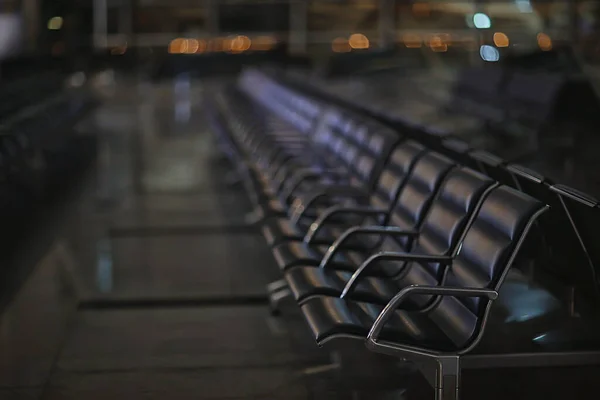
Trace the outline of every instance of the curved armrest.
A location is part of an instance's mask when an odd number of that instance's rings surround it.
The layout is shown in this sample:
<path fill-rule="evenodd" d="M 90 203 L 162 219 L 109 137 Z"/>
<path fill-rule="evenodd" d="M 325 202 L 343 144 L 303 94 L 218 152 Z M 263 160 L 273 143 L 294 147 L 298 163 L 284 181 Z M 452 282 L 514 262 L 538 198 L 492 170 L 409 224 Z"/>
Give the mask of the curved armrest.
<path fill-rule="evenodd" d="M 284 194 L 287 197 L 301 184 L 306 180 L 312 178 L 318 178 L 327 176 L 336 177 L 340 177 L 344 176 L 344 172 L 336 169 L 303 168 L 293 172 L 291 177 L 284 176 L 274 181 L 274 186 L 277 192 L 281 192 L 286 184 L 288 188 Z"/>
<path fill-rule="evenodd" d="M 468 297 L 481 297 L 490 300 L 494 300 L 498 297 L 498 293 L 494 290 L 479 288 L 450 287 L 440 286 L 419 286 L 415 285 L 402 289 L 385 307 L 377 317 L 367 337 L 367 345 L 370 349 L 383 352 L 388 351 L 394 351 L 394 347 L 388 344 L 382 344 L 377 342 L 382 331 L 385 325 L 391 318 L 396 310 L 409 296 L 425 294 L 443 296 Z M 426 351 L 431 351 L 431 349 L 422 349 Z"/>
<path fill-rule="evenodd" d="M 309 179 L 314 178 L 318 179 L 326 177 L 341 179 L 347 176 L 343 171 L 335 170 L 318 170 L 313 174 L 307 174 L 306 176 L 302 176 L 298 177 L 295 175 L 289 180 L 285 182 L 281 188 L 281 197 L 285 200 L 286 204 L 290 202 L 294 193 L 303 182 Z M 339 185 L 338 183 L 333 185 Z"/>
<path fill-rule="evenodd" d="M 270 178 L 273 180 L 278 180 L 285 179 L 289 174 L 289 169 L 293 167 L 295 162 L 300 161 L 306 164 L 307 157 L 305 154 L 304 156 L 297 154 L 291 154 L 286 156 L 281 160 L 268 168 Z"/>
<path fill-rule="evenodd" d="M 347 214 L 367 216 L 385 216 L 389 213 L 387 209 L 378 209 L 370 207 L 344 207 L 339 205 L 330 207 L 321 214 L 310 226 L 303 240 L 306 244 L 310 244 L 316 236 L 318 232 L 326 223 L 332 217 L 339 214 Z"/>
<path fill-rule="evenodd" d="M 436 262 L 447 265 L 451 264 L 453 260 L 451 256 L 414 254 L 401 252 L 381 252 L 373 255 L 363 262 L 359 268 L 354 273 L 347 283 L 340 297 L 343 298 L 347 296 L 354 288 L 357 285 L 358 281 L 368 268 L 380 261 L 388 260 L 397 261 L 415 261 L 421 263 Z"/>
<path fill-rule="evenodd" d="M 417 237 L 420 233 L 417 231 L 408 231 L 397 227 L 383 226 L 356 226 L 348 229 L 341 235 L 336 240 L 328 249 L 323 258 L 319 266 L 321 268 L 326 268 L 329 263 L 344 243 L 348 241 L 353 236 L 360 234 L 366 234 L 373 235 L 375 234 L 383 236 L 395 236 L 399 237 L 403 236 L 408 237 Z"/>
<path fill-rule="evenodd" d="M 329 196 L 339 196 L 350 199 L 355 199 L 359 201 L 367 201 L 370 195 L 364 190 L 360 188 L 348 185 L 333 185 L 331 186 L 323 186 L 321 190 L 311 192 L 301 198 L 296 198 L 292 207 L 293 211 L 292 210 L 291 220 L 293 224 L 297 224 L 304 216 L 307 211 L 318 201 Z"/>
<path fill-rule="evenodd" d="M 292 164 L 297 161 L 301 158 L 295 155 L 294 155 L 286 155 L 283 159 L 279 159 L 277 163 L 272 162 L 275 160 L 270 159 L 266 161 L 267 165 L 267 169 L 270 179 L 276 179 L 282 174 L 286 175 L 289 167 L 294 165 Z"/>

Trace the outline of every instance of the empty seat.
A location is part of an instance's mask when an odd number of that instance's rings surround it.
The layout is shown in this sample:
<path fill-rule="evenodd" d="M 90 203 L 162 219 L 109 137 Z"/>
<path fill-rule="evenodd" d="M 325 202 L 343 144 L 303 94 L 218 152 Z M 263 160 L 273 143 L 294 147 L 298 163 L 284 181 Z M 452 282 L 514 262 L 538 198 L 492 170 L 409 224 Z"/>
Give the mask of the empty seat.
<path fill-rule="evenodd" d="M 468 153 L 469 155 L 477 166 L 477 170 L 484 174 L 489 176 L 504 185 L 507 185 L 512 187 L 516 187 L 515 179 L 507 168 L 507 162 L 501 158 L 484 150 L 474 150 Z"/>
<path fill-rule="evenodd" d="M 450 288 L 481 289 L 493 291 L 500 286 L 533 221 L 546 209 L 543 204 L 527 195 L 502 185 L 494 190 L 487 196 L 462 241 L 460 250 L 455 257 L 397 253 L 397 262 L 409 262 L 422 256 L 426 262 L 438 262 L 447 265 L 441 285 L 412 285 L 401 292 L 404 296 L 442 295 L 441 291 L 436 293 L 436 289 Z M 424 312 L 404 310 L 406 297 L 400 310 L 393 312 L 388 326 L 383 333 L 383 339 L 404 345 L 417 345 L 439 351 L 455 352 L 468 346 L 481 331 L 480 325 L 489 309 L 489 302 L 474 295 L 455 297 L 451 295 L 438 297 Z M 319 344 L 337 336 L 352 336 L 364 339 L 384 306 L 327 296 L 321 296 L 310 299 L 300 307 Z M 431 288 L 428 294 L 425 288 Z M 394 309 L 401 305 L 395 304 Z"/>
<path fill-rule="evenodd" d="M 448 174 L 418 230 L 392 230 L 381 227 L 372 227 L 370 232 L 386 238 L 374 257 L 380 252 L 399 251 L 408 251 L 419 254 L 452 255 L 458 250 L 457 246 L 468 223 L 481 199 L 494 183 L 491 179 L 467 168 L 457 168 Z M 385 304 L 402 288 L 412 284 L 437 284 L 441 277 L 439 268 L 444 266 L 434 263 L 423 266 L 415 262 L 409 263 L 387 263 L 383 255 L 379 266 L 369 258 L 366 262 L 370 267 L 359 280 L 353 281 L 351 289 L 344 294 L 349 298 L 381 304 Z M 307 266 L 292 268 L 285 273 L 285 278 L 296 300 L 301 303 L 310 297 L 318 295 L 340 296 L 353 275 L 351 272 L 329 268 L 324 259 L 319 266 Z M 414 237 L 415 244 L 409 247 L 396 239 L 404 237 Z M 418 268 L 425 271 L 417 272 Z M 355 230 L 358 235 L 361 230 Z M 434 280 L 427 281 L 428 277 Z"/>
<path fill-rule="evenodd" d="M 437 153 L 430 152 L 425 154 L 416 161 L 413 169 L 409 173 L 405 183 L 401 186 L 402 175 L 390 175 L 394 180 L 395 191 L 386 191 L 387 198 L 378 195 L 373 198 L 371 206 L 384 211 L 385 219 L 369 219 L 361 221 L 361 225 L 388 225 L 407 230 L 415 230 L 423 220 L 444 178 L 455 164 L 447 158 Z M 306 241 L 290 241 L 274 248 L 273 252 L 279 266 L 283 270 L 300 265 L 319 265 L 327 246 L 315 246 Z M 354 263 L 348 262 L 344 252 L 340 252 L 339 259 L 344 261 L 339 266 L 344 269 L 355 270 L 357 261 L 362 262 L 364 258 L 348 253 L 349 259 L 354 259 Z M 406 250 L 411 242 L 411 238 L 403 237 L 397 239 Z M 311 228 L 313 234 L 318 232 L 316 222 Z M 338 235 L 351 226 L 347 225 L 337 231 Z"/>
<path fill-rule="evenodd" d="M 383 170 L 378 176 L 377 183 L 368 194 L 369 198 L 366 206 L 364 202 L 358 203 L 351 200 L 350 204 L 344 204 L 346 211 L 340 210 L 332 217 L 349 217 L 350 221 L 357 221 L 357 213 L 351 211 L 357 206 L 376 208 L 381 211 L 379 217 L 384 216 L 389 210 L 390 205 L 394 201 L 398 191 L 412 167 L 424 151 L 424 147 L 412 140 L 398 145 L 389 158 Z M 269 245 L 276 245 L 288 241 L 302 241 L 306 234 L 309 226 L 314 222 L 313 218 L 306 221 L 302 218 L 296 219 L 296 224 L 289 219 L 283 218 L 266 220 L 263 226 L 263 234 Z M 324 241 L 328 243 L 333 239 L 328 238 Z M 358 214 L 358 221 L 362 220 L 359 212 Z M 381 219 L 375 217 L 375 222 Z"/>

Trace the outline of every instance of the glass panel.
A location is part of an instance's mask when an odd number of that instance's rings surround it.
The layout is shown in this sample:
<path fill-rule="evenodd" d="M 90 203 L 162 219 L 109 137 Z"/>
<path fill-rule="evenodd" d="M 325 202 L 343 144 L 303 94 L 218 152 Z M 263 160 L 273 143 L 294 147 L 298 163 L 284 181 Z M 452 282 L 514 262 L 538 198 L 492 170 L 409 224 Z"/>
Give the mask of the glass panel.
<path fill-rule="evenodd" d="M 219 27 L 221 31 L 229 33 L 260 32 L 285 32 L 289 30 L 289 3 L 267 3 L 255 2 L 257 3 L 227 4 L 221 4 L 219 7 Z"/>
<path fill-rule="evenodd" d="M 192 33 L 204 29 L 206 22 L 206 9 L 202 6 L 168 5 L 162 5 L 158 6 L 138 7 L 134 12 L 134 32 L 139 33 L 179 33 L 179 34 Z"/>
<path fill-rule="evenodd" d="M 379 19 L 378 0 L 352 0 L 342 3 L 320 0 L 313 0 L 309 2 L 308 19 L 308 27 L 309 31 L 361 32 L 373 31 L 377 29 Z"/>

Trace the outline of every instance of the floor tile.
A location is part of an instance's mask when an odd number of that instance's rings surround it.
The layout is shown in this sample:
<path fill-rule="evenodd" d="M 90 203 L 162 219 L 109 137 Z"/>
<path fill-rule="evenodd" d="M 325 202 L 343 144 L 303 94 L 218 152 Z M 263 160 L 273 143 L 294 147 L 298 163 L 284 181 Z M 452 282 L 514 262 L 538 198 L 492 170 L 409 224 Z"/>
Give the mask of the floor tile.
<path fill-rule="evenodd" d="M 268 321 L 268 310 L 264 307 L 213 307 L 205 308 L 108 311 L 90 311 L 80 312 L 76 323 L 58 361 L 58 365 L 62 370 L 75 371 L 172 367 L 262 366 L 296 364 L 303 361 L 303 356 L 295 353 L 287 336 L 273 330 Z"/>
<path fill-rule="evenodd" d="M 0 399 L 5 400 L 37 400 L 41 398 L 42 393 L 43 389 L 41 388 L 0 388 Z"/>
<path fill-rule="evenodd" d="M 75 300 L 66 289 L 63 279 L 63 261 L 57 248 L 53 247 L 45 258 L 41 261 L 13 301 L 4 312 L 0 320 L 0 387 L 40 386 L 44 384 L 50 372 L 68 330 L 70 318 L 74 311 Z"/>
<path fill-rule="evenodd" d="M 267 283 L 279 277 L 278 269 L 269 250 L 261 236 L 250 234 L 233 234 L 218 233 L 212 234 L 122 237 L 114 237 L 86 243 L 72 251 L 72 255 L 77 261 L 76 273 L 86 295 L 91 296 L 95 294 L 105 296 L 156 298 L 174 296 L 193 297 L 266 295 L 265 288 Z"/>
<path fill-rule="evenodd" d="M 57 372 L 46 389 L 42 398 L 44 400 L 84 399 L 88 400 L 143 399 L 201 400 L 206 399 L 307 399 L 307 394 L 300 378 L 286 368 L 270 369 L 227 369 L 207 368 L 195 370 L 178 370 L 123 372 L 71 373 Z"/>

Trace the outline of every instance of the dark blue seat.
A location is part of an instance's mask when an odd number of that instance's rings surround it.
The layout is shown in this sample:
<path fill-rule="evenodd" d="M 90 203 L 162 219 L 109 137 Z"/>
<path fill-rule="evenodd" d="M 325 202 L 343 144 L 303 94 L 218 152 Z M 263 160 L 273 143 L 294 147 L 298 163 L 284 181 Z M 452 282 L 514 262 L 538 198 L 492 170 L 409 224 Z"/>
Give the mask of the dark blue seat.
<path fill-rule="evenodd" d="M 441 398 L 458 398 L 460 374 L 460 356 L 476 346 L 483 333 L 492 301 L 496 298 L 506 275 L 533 223 L 547 208 L 544 204 L 523 193 L 502 185 L 492 190 L 481 206 L 460 245 L 460 250 L 454 257 L 407 253 L 395 253 L 398 262 L 440 263 L 446 267 L 439 285 L 414 285 L 404 288 L 385 306 L 333 297 L 323 296 L 312 298 L 301 306 L 302 312 L 312 331 L 317 343 L 321 345 L 335 338 L 348 338 L 367 339 L 367 347 L 374 351 L 416 361 L 428 360 L 433 367 L 426 372 L 436 375 L 435 388 Z M 406 306 L 419 297 L 428 299 L 426 306 L 416 310 Z M 427 268 L 419 270 L 432 271 Z"/>
<path fill-rule="evenodd" d="M 380 252 L 402 251 L 420 254 L 451 255 L 458 250 L 457 245 L 462 236 L 470 218 L 474 213 L 481 199 L 494 183 L 492 179 L 466 168 L 456 168 L 450 172 L 442 184 L 423 220 L 419 222 L 415 228 L 408 230 L 393 226 L 388 228 L 376 227 L 366 228 L 364 232 L 385 238 L 379 248 Z M 431 278 L 430 284 L 437 284 L 440 278 L 439 274 L 416 273 L 412 268 L 419 269 L 424 267 L 416 263 L 387 263 L 384 256 L 378 264 L 370 257 L 362 265 L 370 265 L 361 271 L 361 276 L 352 282 L 352 287 L 343 295 L 350 298 L 385 305 L 401 288 L 414 284 L 428 282 L 421 279 Z M 313 296 L 324 295 L 340 297 L 354 273 L 329 267 L 326 259 L 318 266 L 304 266 L 292 268 L 285 272 L 285 278 L 296 300 L 300 303 Z M 328 258 L 335 252 L 334 248 L 351 235 L 342 235 L 328 251 Z M 410 246 L 398 239 L 412 237 L 415 243 Z M 357 228 L 353 231 L 360 237 L 361 230 Z M 439 269 L 440 265 L 432 264 L 430 268 Z"/>
<path fill-rule="evenodd" d="M 447 158 L 438 153 L 424 153 L 416 162 L 406 176 L 403 168 L 398 169 L 389 176 L 393 178 L 392 192 L 387 188 L 384 198 L 379 192 L 372 197 L 370 208 L 379 210 L 383 219 L 369 219 L 361 221 L 360 225 L 388 225 L 407 230 L 415 230 L 423 220 L 443 180 L 455 164 Z M 315 246 L 311 244 L 311 239 L 302 241 L 290 241 L 275 247 L 273 253 L 278 264 L 282 270 L 301 265 L 319 265 L 328 246 Z M 343 269 L 353 270 L 365 259 L 352 252 L 345 254 L 342 250 L 336 259 L 331 261 L 345 260 L 340 264 Z M 310 228 L 309 232 L 319 239 L 319 221 Z M 404 246 L 410 246 L 411 238 L 398 238 L 399 243 Z M 358 224 L 347 225 L 336 232 L 338 236 L 348 228 Z M 409 164 L 405 158 L 406 153 L 398 153 L 403 156 L 400 160 Z M 356 263 L 348 262 L 346 255 Z M 377 244 L 375 239 L 372 244 Z"/>
<path fill-rule="evenodd" d="M 356 201 L 356 198 L 342 196 L 337 208 L 344 207 L 347 211 L 342 210 L 336 211 L 330 220 L 335 222 L 334 218 L 346 218 L 346 224 L 342 224 L 342 228 L 350 222 L 359 222 L 364 218 L 350 210 L 358 207 L 386 209 L 373 220 L 377 221 L 383 217 L 396 197 L 398 191 L 408 173 L 424 150 L 423 146 L 413 141 L 408 141 L 402 143 L 395 148 L 390 156 L 383 159 L 386 163 L 382 170 L 370 172 L 370 175 L 375 175 L 376 180 L 372 186 L 363 189 L 361 201 Z M 306 206 L 302 204 L 303 198 L 299 198 L 299 202 L 292 212 L 292 218 L 283 218 L 267 220 L 263 226 L 263 234 L 268 244 L 273 245 L 285 244 L 287 242 L 299 242 L 303 240 L 309 228 L 318 219 L 310 218 L 303 218 Z M 375 159 L 371 155 L 363 154 L 367 174 Z M 359 170 L 361 166 L 360 162 L 355 166 L 358 174 L 362 174 Z M 319 213 L 320 217 L 325 212 L 331 212 L 326 209 Z M 328 240 L 321 240 L 329 244 L 332 240 L 330 236 Z M 355 179 L 360 180 L 359 176 Z"/>

